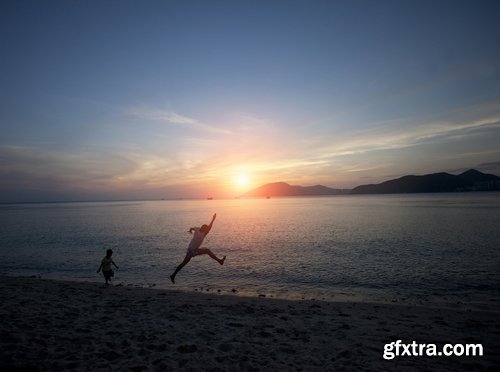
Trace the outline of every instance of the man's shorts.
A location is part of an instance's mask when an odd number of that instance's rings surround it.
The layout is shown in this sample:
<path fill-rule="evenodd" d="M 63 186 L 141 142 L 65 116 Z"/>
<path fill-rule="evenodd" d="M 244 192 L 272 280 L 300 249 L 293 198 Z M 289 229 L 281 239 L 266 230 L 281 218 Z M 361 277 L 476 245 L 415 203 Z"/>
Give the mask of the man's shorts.
<path fill-rule="evenodd" d="M 193 247 L 189 246 L 187 250 L 186 255 L 191 258 L 197 255 L 198 251 L 198 247 Z"/>

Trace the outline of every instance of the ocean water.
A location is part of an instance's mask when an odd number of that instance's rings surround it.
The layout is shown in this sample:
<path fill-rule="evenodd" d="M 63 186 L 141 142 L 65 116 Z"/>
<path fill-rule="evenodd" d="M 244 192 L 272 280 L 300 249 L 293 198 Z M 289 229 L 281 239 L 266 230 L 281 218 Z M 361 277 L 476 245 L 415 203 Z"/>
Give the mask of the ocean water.
<path fill-rule="evenodd" d="M 344 299 L 351 296 L 371 300 L 410 301 L 435 301 L 500 304 L 500 193 L 460 193 L 448 194 L 381 195 L 258 199 L 59 203 L 35 204 L 0 204 L 0 275 L 26 275 L 83 281 L 104 281 L 96 271 L 108 247 L 114 250 L 113 258 L 120 268 L 115 272 L 114 285 L 166 288 L 215 293 L 286 298 Z M 184 257 L 191 235 L 186 232 L 189 228 L 209 222 L 216 211 L 217 217 L 212 230 L 203 244 L 220 257 L 228 256 L 223 267 L 205 255 L 196 257 L 178 274 L 174 286 L 168 277 Z"/>

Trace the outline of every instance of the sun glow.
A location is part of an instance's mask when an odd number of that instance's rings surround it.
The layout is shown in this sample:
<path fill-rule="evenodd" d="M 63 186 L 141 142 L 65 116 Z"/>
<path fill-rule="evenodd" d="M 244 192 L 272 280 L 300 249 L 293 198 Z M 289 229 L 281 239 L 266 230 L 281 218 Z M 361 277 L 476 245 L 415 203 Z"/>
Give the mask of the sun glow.
<path fill-rule="evenodd" d="M 237 185 L 242 188 L 248 187 L 250 182 L 249 176 L 245 174 L 240 174 L 236 176 L 234 180 L 235 180 L 236 185 Z"/>

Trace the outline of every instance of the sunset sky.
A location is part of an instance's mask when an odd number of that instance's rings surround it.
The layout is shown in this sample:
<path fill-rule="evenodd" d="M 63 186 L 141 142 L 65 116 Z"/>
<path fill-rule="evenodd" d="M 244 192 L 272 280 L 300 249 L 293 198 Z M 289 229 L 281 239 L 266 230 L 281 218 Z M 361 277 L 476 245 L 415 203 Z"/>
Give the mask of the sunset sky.
<path fill-rule="evenodd" d="M 423 174 L 444 171 L 456 174 L 470 168 L 500 175 L 500 1 L 318 1 L 314 0 L 154 1 L 19 1 L 0 1 L 0 202 L 25 201 L 129 199 L 195 197 L 232 197 L 268 182 L 283 181 L 304 186 L 318 184 L 338 188 L 350 188 L 361 184 L 376 183 L 408 174 Z"/>

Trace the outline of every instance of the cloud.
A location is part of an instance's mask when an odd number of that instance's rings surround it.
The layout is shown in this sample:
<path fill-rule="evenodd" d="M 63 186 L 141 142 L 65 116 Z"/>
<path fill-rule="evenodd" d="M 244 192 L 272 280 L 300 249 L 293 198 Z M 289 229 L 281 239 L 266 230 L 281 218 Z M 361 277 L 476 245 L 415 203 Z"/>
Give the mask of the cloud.
<path fill-rule="evenodd" d="M 365 154 L 370 152 L 388 150 L 394 150 L 423 145 L 424 144 L 438 141 L 443 144 L 449 141 L 458 140 L 463 140 L 479 131 L 492 129 L 500 127 L 500 116 L 492 116 L 466 121 L 446 121 L 422 123 L 414 123 L 414 125 L 403 125 L 395 123 L 392 121 L 386 126 L 381 126 L 346 134 L 342 137 L 338 137 L 332 142 L 330 138 L 326 138 L 331 142 L 322 146 L 320 142 L 313 145 L 316 149 L 314 153 L 321 154 L 325 157 L 333 157 L 346 156 L 358 154 Z M 324 142 L 324 138 L 319 141 Z"/>
<path fill-rule="evenodd" d="M 277 129 L 275 123 L 271 120 L 266 118 L 260 117 L 246 113 L 242 113 L 238 115 L 231 119 L 233 125 L 237 128 L 239 132 L 246 135 L 254 133 L 261 135 L 265 134 L 268 135 L 276 133 Z"/>
<path fill-rule="evenodd" d="M 157 116 L 158 120 L 164 120 L 171 123 L 176 124 L 193 125 L 198 126 L 202 124 L 196 119 L 190 118 L 186 116 L 183 116 L 179 114 L 174 112 L 165 111 L 161 111 L 157 113 Z"/>
<path fill-rule="evenodd" d="M 198 183 L 197 174 L 190 171 L 199 164 L 190 160 L 179 160 L 177 156 L 168 157 L 142 150 L 126 148 L 109 150 L 105 148 L 53 148 L 29 146 L 0 145 L 0 201 L 40 201 L 63 200 L 80 200 L 160 198 L 167 197 L 171 194 L 179 196 L 194 196 L 195 188 L 186 185 Z"/>
<path fill-rule="evenodd" d="M 284 176 L 299 177 L 316 182 L 320 180 L 332 184 L 357 185 L 361 177 L 371 173 L 379 175 L 381 171 L 388 172 L 400 172 L 404 175 L 408 173 L 447 170 L 454 163 L 458 165 L 473 164 L 497 159 L 498 147 L 491 144 L 500 131 L 500 102 L 489 102 L 445 112 L 441 112 L 425 117 L 408 117 L 372 124 L 367 128 L 346 124 L 325 130 L 318 128 L 314 131 L 292 128 L 280 132 L 276 140 L 262 159 L 251 158 L 257 169 L 272 175 L 274 180 Z M 454 158 L 464 153 L 468 153 L 455 162 Z M 475 149 L 477 153 L 469 155 Z"/>
<path fill-rule="evenodd" d="M 498 175 L 500 175 L 500 161 L 495 161 L 497 162 L 492 162 L 482 163 L 476 166 L 478 167 L 475 167 L 479 170 L 486 172 L 492 172 Z"/>
<path fill-rule="evenodd" d="M 133 117 L 140 120 L 155 121 L 184 126 L 213 133 L 226 134 L 230 134 L 231 132 L 225 129 L 219 128 L 213 125 L 206 124 L 195 118 L 189 117 L 170 110 L 146 107 L 134 107 L 128 111 L 128 114 Z"/>
<path fill-rule="evenodd" d="M 59 188 L 69 187 L 84 188 L 109 184 L 114 179 L 130 172 L 137 167 L 136 163 L 118 154 L 105 151 L 83 150 L 52 149 L 24 146 L 2 145 L 0 149 L 0 176 L 5 184 L 15 185 L 32 188 L 34 184 L 41 188 L 57 186 Z"/>

